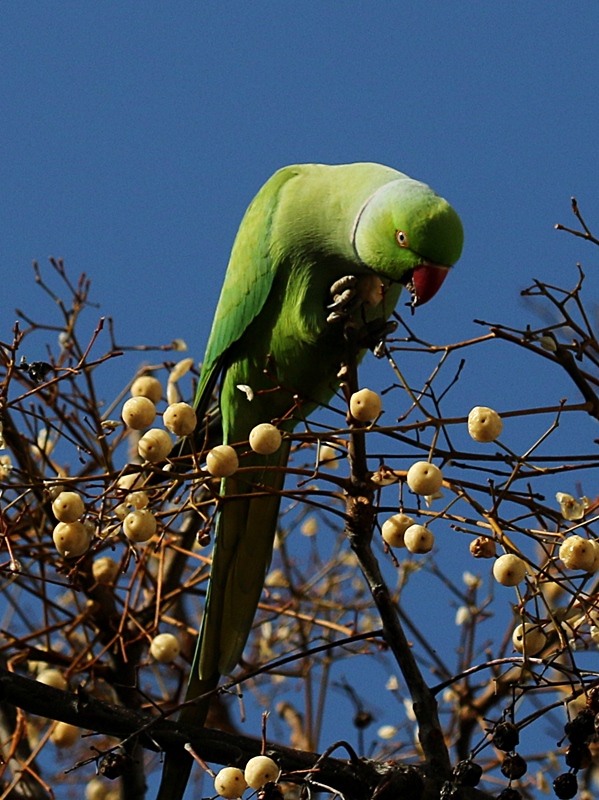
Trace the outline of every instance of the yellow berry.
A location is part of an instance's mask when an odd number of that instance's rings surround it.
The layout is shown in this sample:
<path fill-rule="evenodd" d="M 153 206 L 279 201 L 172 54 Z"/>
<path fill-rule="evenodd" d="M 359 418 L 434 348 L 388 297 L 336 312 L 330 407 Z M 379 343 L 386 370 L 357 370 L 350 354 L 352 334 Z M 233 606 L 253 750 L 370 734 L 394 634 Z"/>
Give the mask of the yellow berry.
<path fill-rule="evenodd" d="M 595 560 L 595 546 L 588 540 L 578 535 L 574 535 L 566 538 L 562 543 L 559 549 L 559 557 L 568 569 L 590 571 L 592 570 Z"/>
<path fill-rule="evenodd" d="M 126 536 L 130 541 L 138 543 L 147 541 L 154 535 L 157 526 L 156 519 L 152 513 L 146 509 L 141 509 L 128 513 L 123 522 L 123 530 Z"/>
<path fill-rule="evenodd" d="M 152 640 L 150 646 L 150 653 L 158 662 L 167 664 L 173 662 L 179 654 L 180 650 L 180 645 L 177 637 L 170 633 L 163 633 L 155 636 Z"/>
<path fill-rule="evenodd" d="M 301 526 L 301 533 L 305 536 L 310 537 L 315 535 L 318 531 L 318 521 L 316 517 L 310 516 L 305 519 Z"/>
<path fill-rule="evenodd" d="M 37 681 L 45 685 L 62 690 L 66 690 L 68 687 L 67 681 L 59 670 L 52 668 L 47 668 L 38 674 Z"/>
<path fill-rule="evenodd" d="M 111 790 L 110 786 L 99 778 L 93 778 L 86 783 L 85 792 L 85 800 L 109 800 L 109 796 L 112 790 Z"/>
<path fill-rule="evenodd" d="M 525 653 L 530 656 L 534 656 L 542 650 L 546 642 L 546 635 L 538 625 L 528 622 L 526 622 L 517 626 L 513 632 L 512 641 L 515 650 L 521 653 Z"/>
<path fill-rule="evenodd" d="M 213 476 L 219 478 L 229 477 L 238 469 L 239 463 L 237 455 L 233 447 L 226 445 L 218 445 L 208 453 L 206 461 L 206 467 L 209 473 Z"/>
<path fill-rule="evenodd" d="M 54 501 L 61 492 L 66 491 L 66 487 L 62 484 L 50 483 L 52 482 L 44 482 L 44 487 L 48 494 L 50 500 Z"/>
<path fill-rule="evenodd" d="M 507 586 L 515 586 L 524 580 L 526 573 L 526 563 L 518 556 L 514 554 L 504 554 L 495 560 L 493 567 L 493 574 L 496 581 L 502 585 Z"/>
<path fill-rule="evenodd" d="M 82 555 L 89 549 L 91 541 L 86 527 L 82 522 L 77 521 L 69 523 L 59 522 L 55 527 L 53 533 L 53 538 L 54 544 L 58 552 L 65 558 L 74 558 Z"/>
<path fill-rule="evenodd" d="M 152 463 L 156 463 L 165 459 L 171 451 L 173 446 L 173 442 L 169 433 L 162 429 L 152 428 L 141 437 L 138 443 L 138 452 L 140 457 Z"/>
<path fill-rule="evenodd" d="M 95 581 L 102 584 L 109 584 L 114 583 L 119 574 L 120 566 L 110 557 L 106 556 L 95 559 L 92 564 L 92 575 Z"/>
<path fill-rule="evenodd" d="M 391 517 L 384 522 L 382 526 L 382 538 L 390 547 L 400 548 L 405 546 L 404 537 L 405 532 L 410 526 L 414 525 L 414 520 L 406 514 L 400 513 Z"/>
<path fill-rule="evenodd" d="M 124 403 L 121 414 L 124 423 L 131 429 L 138 430 L 149 427 L 155 419 L 156 413 L 156 408 L 153 402 L 147 398 L 142 396 L 130 398 Z"/>
<path fill-rule="evenodd" d="M 443 482 L 443 476 L 441 470 L 435 465 L 429 462 L 421 461 L 413 464 L 408 471 L 406 480 L 411 491 L 419 495 L 435 495 L 440 489 Z"/>
<path fill-rule="evenodd" d="M 229 800 L 234 800 L 241 797 L 247 786 L 243 773 L 240 769 L 233 767 L 227 767 L 220 770 L 214 781 L 214 788 L 218 795 Z"/>
<path fill-rule="evenodd" d="M 273 425 L 269 423 L 263 423 L 254 427 L 249 434 L 249 443 L 252 450 L 257 453 L 263 455 L 268 455 L 278 451 L 282 441 L 282 436 L 279 430 Z"/>
<path fill-rule="evenodd" d="M 149 503 L 149 497 L 145 491 L 136 491 L 128 494 L 125 500 L 125 504 L 132 506 L 137 510 L 142 509 L 147 507 Z"/>
<path fill-rule="evenodd" d="M 162 386 L 159 380 L 151 376 L 141 376 L 134 381 L 131 387 L 131 395 L 134 397 L 144 397 L 149 399 L 155 404 L 161 400 L 162 396 Z"/>
<path fill-rule="evenodd" d="M 186 374 L 187 374 L 194 364 L 194 358 L 187 357 L 177 362 L 169 374 L 168 379 L 168 383 L 176 383 Z"/>
<path fill-rule="evenodd" d="M 381 414 L 382 408 L 382 402 L 379 394 L 369 389 L 365 388 L 351 395 L 349 404 L 351 416 L 355 419 L 362 422 L 368 422 L 374 420 Z"/>
<path fill-rule="evenodd" d="M 338 451 L 328 444 L 323 444 L 319 450 L 319 464 L 329 469 L 336 470 L 339 468 Z"/>
<path fill-rule="evenodd" d="M 182 402 L 177 402 L 168 406 L 163 415 L 163 422 L 166 428 L 172 433 L 178 436 L 186 436 L 192 434 L 196 428 L 197 422 L 197 418 L 195 410 L 189 404 Z"/>
<path fill-rule="evenodd" d="M 251 789 L 259 789 L 267 783 L 276 782 L 279 775 L 279 768 L 275 761 L 269 757 L 265 756 L 257 756 L 252 758 L 247 762 L 244 773 L 244 777 L 247 784 Z"/>
<path fill-rule="evenodd" d="M 408 551 L 415 554 L 423 554 L 431 551 L 434 545 L 434 535 L 425 525 L 413 524 L 407 528 L 404 534 L 404 544 Z"/>
<path fill-rule="evenodd" d="M 131 491 L 138 488 L 143 485 L 144 479 L 143 473 L 140 471 L 135 472 L 131 472 L 120 477 L 117 481 L 116 486 L 120 489 Z"/>
<path fill-rule="evenodd" d="M 501 418 L 497 412 L 490 408 L 476 406 L 470 412 L 468 418 L 468 431 L 470 435 L 475 441 L 488 443 L 494 441 L 501 434 L 503 426 Z"/>
<path fill-rule="evenodd" d="M 593 540 L 589 540 L 594 550 L 594 560 L 592 565 L 587 571 L 591 573 L 595 573 L 595 572 L 599 571 L 599 540 L 595 539 L 591 539 Z"/>
<path fill-rule="evenodd" d="M 67 748 L 73 746 L 80 737 L 81 731 L 78 727 L 61 721 L 57 721 L 49 737 L 51 742 L 56 746 L 60 748 Z"/>
<path fill-rule="evenodd" d="M 67 523 L 74 522 L 80 518 L 83 514 L 85 509 L 83 499 L 77 492 L 69 491 L 61 491 L 52 503 L 52 509 L 55 516 L 59 521 Z"/>

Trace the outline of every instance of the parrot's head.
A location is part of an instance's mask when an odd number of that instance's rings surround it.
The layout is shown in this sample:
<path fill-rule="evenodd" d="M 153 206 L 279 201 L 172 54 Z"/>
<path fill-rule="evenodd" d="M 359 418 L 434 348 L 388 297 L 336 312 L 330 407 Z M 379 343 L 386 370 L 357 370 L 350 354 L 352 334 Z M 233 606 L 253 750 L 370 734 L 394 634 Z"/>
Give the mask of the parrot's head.
<path fill-rule="evenodd" d="M 441 286 L 450 268 L 460 257 L 463 244 L 463 228 L 459 217 L 446 200 L 437 195 L 426 185 L 405 176 L 380 187 L 365 203 L 354 222 L 353 235 L 354 250 L 362 263 L 380 275 L 406 286 L 411 292 L 413 305 L 421 305 L 431 299 Z"/>

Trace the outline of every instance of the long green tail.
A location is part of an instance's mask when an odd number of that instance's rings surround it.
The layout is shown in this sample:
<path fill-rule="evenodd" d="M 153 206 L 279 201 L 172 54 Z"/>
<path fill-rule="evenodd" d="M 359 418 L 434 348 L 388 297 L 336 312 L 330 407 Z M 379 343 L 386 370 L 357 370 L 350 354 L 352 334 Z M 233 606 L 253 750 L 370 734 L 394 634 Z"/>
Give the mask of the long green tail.
<path fill-rule="evenodd" d="M 221 486 L 222 505 L 217 521 L 212 566 L 205 608 L 186 694 L 186 702 L 214 690 L 221 676 L 232 672 L 240 659 L 252 626 L 271 558 L 280 504 L 280 494 L 284 481 L 284 467 L 288 458 L 289 444 L 284 441 L 278 452 L 267 459 L 258 456 L 242 460 L 242 466 L 258 466 L 268 461 L 263 470 L 252 470 L 245 481 L 242 475 L 224 479 Z M 183 749 L 166 754 L 157 800 L 182 800 L 193 763 L 192 757 Z M 181 709 L 178 721 L 200 727 L 205 724 L 211 698 Z"/>

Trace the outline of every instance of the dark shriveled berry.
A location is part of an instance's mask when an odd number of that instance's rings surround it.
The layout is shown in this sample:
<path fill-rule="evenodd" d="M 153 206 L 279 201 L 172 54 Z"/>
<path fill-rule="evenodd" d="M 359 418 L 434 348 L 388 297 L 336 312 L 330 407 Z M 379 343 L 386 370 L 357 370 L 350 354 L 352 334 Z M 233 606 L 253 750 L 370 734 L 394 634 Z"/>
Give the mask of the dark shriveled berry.
<path fill-rule="evenodd" d="M 513 722 L 502 722 L 497 725 L 494 730 L 492 736 L 492 743 L 500 750 L 507 752 L 513 750 L 519 744 L 519 733 L 518 728 Z"/>
<path fill-rule="evenodd" d="M 507 787 L 498 795 L 497 800 L 522 800 L 522 796 L 519 791 L 511 787 Z"/>
<path fill-rule="evenodd" d="M 565 773 L 558 776 L 553 783 L 553 788 L 556 795 L 560 800 L 570 800 L 575 797 L 578 791 L 578 784 L 576 776 L 574 773 Z"/>
<path fill-rule="evenodd" d="M 592 759 L 591 751 L 587 744 L 571 744 L 568 748 L 565 755 L 565 759 L 567 766 L 576 769 L 585 769 L 590 766 Z"/>
<path fill-rule="evenodd" d="M 505 755 L 501 768 L 501 771 L 504 776 L 510 779 L 520 779 L 527 771 L 527 764 L 524 758 L 520 755 L 516 753 Z"/>
<path fill-rule="evenodd" d="M 257 800 L 283 800 L 284 798 L 283 791 L 279 785 L 273 782 L 267 782 L 257 794 Z"/>
<path fill-rule="evenodd" d="M 359 729 L 363 729 L 369 726 L 375 720 L 372 714 L 366 711 L 360 711 L 355 714 L 353 721 L 354 726 Z"/>
<path fill-rule="evenodd" d="M 456 800 L 459 796 L 459 788 L 457 784 L 452 781 L 445 781 L 441 788 L 439 796 L 439 800 Z"/>
<path fill-rule="evenodd" d="M 574 718 L 565 725 L 565 732 L 568 739 L 572 744 L 583 744 L 595 733 L 594 714 L 590 708 L 585 708 L 578 713 Z"/>
<path fill-rule="evenodd" d="M 111 780 L 113 780 L 122 776 L 131 759 L 123 753 L 115 752 L 109 752 L 100 759 L 98 769 L 99 774 Z"/>
<path fill-rule="evenodd" d="M 482 774 L 482 767 L 470 759 L 466 759 L 457 763 L 453 770 L 454 781 L 459 785 L 471 787 L 477 786 L 480 781 Z"/>

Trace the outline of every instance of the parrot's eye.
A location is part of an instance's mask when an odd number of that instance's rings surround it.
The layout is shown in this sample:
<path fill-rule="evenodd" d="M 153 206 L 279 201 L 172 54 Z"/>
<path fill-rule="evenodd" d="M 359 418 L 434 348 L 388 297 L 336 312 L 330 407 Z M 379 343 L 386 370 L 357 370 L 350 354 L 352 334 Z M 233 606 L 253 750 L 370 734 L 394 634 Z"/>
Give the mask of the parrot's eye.
<path fill-rule="evenodd" d="M 397 243 L 400 247 L 408 247 L 408 241 L 407 236 L 403 230 L 397 230 L 395 236 Z"/>

